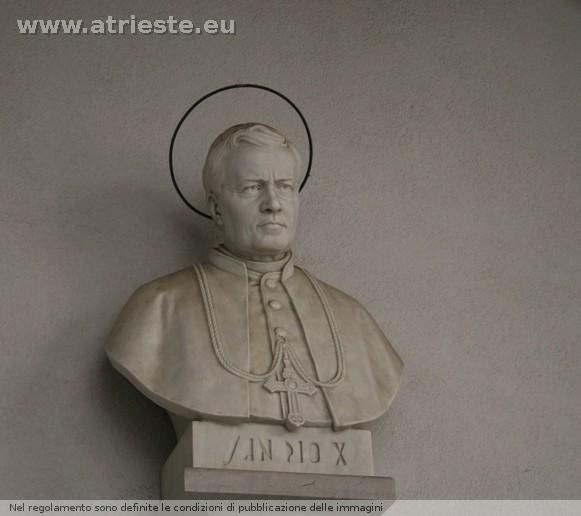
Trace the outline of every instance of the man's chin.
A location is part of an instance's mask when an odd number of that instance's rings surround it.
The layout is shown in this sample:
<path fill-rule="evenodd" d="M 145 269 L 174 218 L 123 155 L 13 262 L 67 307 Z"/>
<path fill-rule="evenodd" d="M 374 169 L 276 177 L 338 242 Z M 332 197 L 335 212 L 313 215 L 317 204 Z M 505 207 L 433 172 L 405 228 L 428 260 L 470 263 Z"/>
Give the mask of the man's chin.
<path fill-rule="evenodd" d="M 286 239 L 281 239 L 277 241 L 277 239 L 267 239 L 256 246 L 254 254 L 262 256 L 267 256 L 271 257 L 278 256 L 285 253 L 291 249 L 291 243 Z"/>

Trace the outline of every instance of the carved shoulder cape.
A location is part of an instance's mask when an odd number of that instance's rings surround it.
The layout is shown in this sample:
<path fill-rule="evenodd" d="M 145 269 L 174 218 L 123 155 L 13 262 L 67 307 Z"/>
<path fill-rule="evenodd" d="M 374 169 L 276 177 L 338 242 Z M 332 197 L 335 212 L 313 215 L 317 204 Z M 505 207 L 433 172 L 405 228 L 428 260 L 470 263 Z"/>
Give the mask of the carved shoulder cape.
<path fill-rule="evenodd" d="M 113 366 L 144 394 L 166 410 L 190 419 L 211 419 L 229 422 L 249 421 L 249 381 L 234 374 L 221 367 L 211 343 L 209 328 L 200 287 L 193 266 L 150 282 L 141 287 L 132 295 L 119 316 L 106 346 L 106 352 Z M 322 388 L 334 428 L 339 429 L 376 419 L 387 410 L 398 389 L 403 362 L 370 315 L 357 300 L 320 281 L 341 334 L 344 351 L 345 374 L 342 382 L 335 386 Z M 229 359 L 245 368 L 249 367 L 249 350 L 247 344 L 247 279 L 211 264 L 203 264 L 221 320 L 221 331 Z M 331 378 L 335 372 L 337 361 L 333 347 L 329 343 L 326 316 L 319 298 L 304 272 L 298 268 L 290 275 L 281 277 L 301 325 L 308 336 L 319 379 Z"/>

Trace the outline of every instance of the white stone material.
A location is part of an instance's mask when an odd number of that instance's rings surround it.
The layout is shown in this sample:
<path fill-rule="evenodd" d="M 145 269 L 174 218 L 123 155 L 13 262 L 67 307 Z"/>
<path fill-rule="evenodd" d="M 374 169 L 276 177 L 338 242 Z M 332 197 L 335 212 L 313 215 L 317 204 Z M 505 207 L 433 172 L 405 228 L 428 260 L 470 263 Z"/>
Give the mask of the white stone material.
<path fill-rule="evenodd" d="M 335 432 L 327 428 L 303 428 L 298 432 L 289 431 L 281 425 L 252 424 L 232 425 L 203 421 L 205 422 L 193 422 L 181 439 L 189 441 L 185 453 L 192 454 L 189 466 L 207 468 L 318 473 L 324 473 L 344 475 L 373 475 L 374 471 L 370 431 L 364 430 L 347 430 Z"/>
<path fill-rule="evenodd" d="M 326 428 L 305 427 L 293 432 L 280 425 L 254 424 L 231 425 L 205 421 L 191 422 L 162 469 L 162 499 L 226 496 L 242 497 L 281 496 L 315 498 L 315 485 L 325 491 L 323 498 L 341 498 L 340 493 L 348 494 L 347 498 L 377 498 L 392 499 L 396 496 L 393 478 L 374 476 L 370 431 L 352 429 L 336 432 Z"/>

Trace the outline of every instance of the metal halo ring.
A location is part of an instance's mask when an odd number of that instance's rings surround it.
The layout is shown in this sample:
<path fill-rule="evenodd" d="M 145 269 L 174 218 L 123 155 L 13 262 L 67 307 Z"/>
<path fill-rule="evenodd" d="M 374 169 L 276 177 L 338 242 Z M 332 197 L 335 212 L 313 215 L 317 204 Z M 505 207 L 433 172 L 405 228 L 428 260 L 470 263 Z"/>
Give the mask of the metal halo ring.
<path fill-rule="evenodd" d="M 298 191 L 302 191 L 310 175 L 313 158 L 313 144 L 310 130 L 305 118 L 297 106 L 287 97 L 283 94 L 269 87 L 256 84 L 232 84 L 213 91 L 205 95 L 194 103 L 185 113 L 179 121 L 172 135 L 169 151 L 169 165 L 171 178 L 173 185 L 181 199 L 187 206 L 200 216 L 211 219 L 211 216 L 195 207 L 184 195 L 178 186 L 174 171 L 173 162 L 173 154 L 175 141 L 182 125 L 191 112 L 200 104 L 207 99 L 217 94 L 228 90 L 244 88 L 251 88 L 266 91 L 275 95 L 282 99 L 291 106 L 301 119 L 307 135 L 309 151 L 309 157 L 306 172 Z"/>

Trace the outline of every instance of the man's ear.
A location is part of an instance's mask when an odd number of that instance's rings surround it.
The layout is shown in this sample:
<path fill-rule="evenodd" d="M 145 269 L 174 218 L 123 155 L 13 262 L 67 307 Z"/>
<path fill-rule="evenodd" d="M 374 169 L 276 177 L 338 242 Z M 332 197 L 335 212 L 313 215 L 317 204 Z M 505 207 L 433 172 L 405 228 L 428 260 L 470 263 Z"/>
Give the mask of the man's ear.
<path fill-rule="evenodd" d="M 223 222 L 220 210 L 218 203 L 214 194 L 210 193 L 208 196 L 207 201 L 209 208 L 210 214 L 213 220 L 217 226 L 221 228 L 223 226 Z"/>

